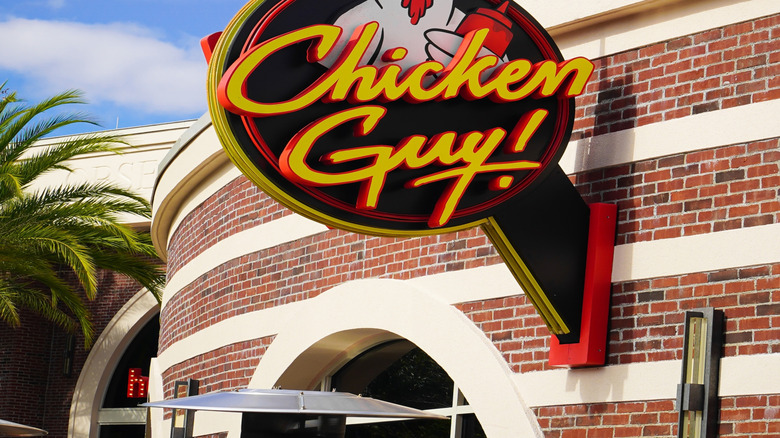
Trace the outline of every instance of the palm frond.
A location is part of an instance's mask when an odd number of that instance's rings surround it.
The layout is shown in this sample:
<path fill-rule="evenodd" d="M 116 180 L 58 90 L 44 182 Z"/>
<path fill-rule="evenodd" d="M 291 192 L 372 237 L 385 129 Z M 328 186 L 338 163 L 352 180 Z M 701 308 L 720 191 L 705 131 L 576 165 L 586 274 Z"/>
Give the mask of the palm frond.
<path fill-rule="evenodd" d="M 82 99 L 80 91 L 70 90 L 52 97 L 32 106 L 20 105 L 4 108 L 12 117 L 0 133 L 0 162 L 3 162 L 20 159 L 22 154 L 37 141 L 55 130 L 72 124 L 81 123 L 95 124 L 95 122 L 77 113 L 58 115 L 43 122 L 33 122 L 36 118 L 48 111 L 63 105 L 85 103 Z"/>
<path fill-rule="evenodd" d="M 11 288 L 12 284 L 0 277 L 0 319 L 9 325 L 14 326 L 20 326 L 20 319 L 17 306 L 18 299 L 15 291 Z"/>
<path fill-rule="evenodd" d="M 12 172 L 10 168 L 12 166 L 6 166 L 0 165 L 0 201 L 16 196 L 21 196 L 22 192 L 22 184 L 21 180 L 16 172 Z"/>
<path fill-rule="evenodd" d="M 121 153 L 120 147 L 127 145 L 119 138 L 111 135 L 93 134 L 64 138 L 59 143 L 44 147 L 35 146 L 37 141 L 60 128 L 75 123 L 92 121 L 81 113 L 71 113 L 49 117 L 47 112 L 63 105 L 82 102 L 80 92 L 68 91 L 34 105 L 20 103 L 15 94 L 11 93 L 0 99 L 0 320 L 12 325 L 19 324 L 19 308 L 28 308 L 70 332 L 80 327 L 87 345 L 91 344 L 94 334 L 89 312 L 82 298 L 94 299 L 98 297 L 98 270 L 106 269 L 130 276 L 153 293 L 159 301 L 164 282 L 164 271 L 159 263 L 148 232 L 140 232 L 120 222 L 123 216 L 128 214 L 150 218 L 151 208 L 147 200 L 132 191 L 113 184 L 97 183 L 81 183 L 33 189 L 40 176 L 54 170 L 69 170 L 69 160 L 93 153 Z"/>
<path fill-rule="evenodd" d="M 28 185 L 41 175 L 54 170 L 71 170 L 67 165 L 67 161 L 86 154 L 102 152 L 121 154 L 121 147 L 127 145 L 119 136 L 109 135 L 98 135 L 92 134 L 69 139 L 62 142 L 45 148 L 24 159 L 18 159 L 17 163 L 18 167 L 17 171 L 24 186 Z"/>
<path fill-rule="evenodd" d="M 86 113 L 78 112 L 61 114 L 42 120 L 32 120 L 18 133 L 14 139 L 16 143 L 31 145 L 47 136 L 57 130 L 77 123 L 85 123 L 95 125 L 99 125 L 96 121 L 89 118 Z"/>
<path fill-rule="evenodd" d="M 43 317 L 71 333 L 75 331 L 79 326 L 78 322 L 71 316 L 58 307 L 53 303 L 51 295 L 47 295 L 37 287 L 16 287 L 15 294 L 15 301 L 26 308 Z"/>
<path fill-rule="evenodd" d="M 70 332 L 80 327 L 85 338 L 85 345 L 91 345 L 94 334 L 94 330 L 89 312 L 79 295 L 60 275 L 52 266 L 46 263 L 30 263 L 6 279 L 5 286 L 0 281 L 0 294 L 12 300 L 14 305 L 29 309 Z M 68 312 L 59 307 L 60 302 Z"/>
<path fill-rule="evenodd" d="M 165 283 L 165 271 L 160 265 L 147 258 L 135 256 L 125 253 L 118 252 L 113 254 L 103 251 L 95 254 L 95 263 L 102 268 L 123 274 L 132 277 L 148 290 L 160 303 Z"/>
<path fill-rule="evenodd" d="M 13 103 L 17 102 L 16 92 L 7 92 L 0 100 L 0 131 L 3 131 L 9 120 L 13 119 L 13 111 L 6 111 L 6 108 Z M 0 87 L 0 93 L 5 91 L 5 82 Z"/>
<path fill-rule="evenodd" d="M 87 247 L 74 236 L 66 231 L 55 227 L 46 227 L 36 223 L 14 229 L 17 241 L 44 259 L 61 263 L 69 267 L 75 274 L 88 295 L 93 295 L 97 286 L 96 268 Z"/>
<path fill-rule="evenodd" d="M 74 218 L 88 218 L 93 217 L 104 220 L 113 220 L 122 215 L 131 214 L 149 218 L 150 213 L 147 201 L 114 196 L 111 191 L 100 194 L 91 193 L 87 190 L 64 190 L 42 191 L 30 196 L 19 198 L 6 202 L 6 207 L 2 214 L 12 222 L 14 217 L 26 217 L 30 220 L 37 220 L 42 222 L 55 220 L 59 223 L 70 215 Z M 85 193 L 84 197 L 79 197 L 79 193 Z"/>

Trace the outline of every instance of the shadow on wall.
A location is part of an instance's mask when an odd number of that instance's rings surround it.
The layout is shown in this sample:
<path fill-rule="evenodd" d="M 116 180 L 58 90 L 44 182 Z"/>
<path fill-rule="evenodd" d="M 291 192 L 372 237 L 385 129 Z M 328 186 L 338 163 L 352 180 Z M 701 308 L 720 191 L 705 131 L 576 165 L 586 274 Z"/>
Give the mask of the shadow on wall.
<path fill-rule="evenodd" d="M 583 119 L 592 121 L 592 126 L 586 126 L 572 134 L 572 140 L 576 140 L 574 172 L 581 172 L 586 169 L 601 167 L 599 157 L 609 155 L 618 161 L 627 162 L 632 161 L 634 142 L 634 136 L 629 130 L 638 126 L 638 118 L 649 110 L 638 106 L 638 93 L 642 91 L 636 84 L 636 74 L 631 64 L 625 63 L 614 65 L 614 57 L 609 57 L 595 61 L 596 69 L 591 81 L 596 83 L 594 93 L 582 97 L 577 104 L 584 106 Z M 605 142 L 598 137 L 621 131 L 627 131 L 618 141 Z M 615 149 L 608 151 L 600 150 L 606 146 Z M 590 202 L 602 202 L 600 198 L 595 200 L 585 199 Z M 584 172 L 585 176 L 593 172 Z"/>

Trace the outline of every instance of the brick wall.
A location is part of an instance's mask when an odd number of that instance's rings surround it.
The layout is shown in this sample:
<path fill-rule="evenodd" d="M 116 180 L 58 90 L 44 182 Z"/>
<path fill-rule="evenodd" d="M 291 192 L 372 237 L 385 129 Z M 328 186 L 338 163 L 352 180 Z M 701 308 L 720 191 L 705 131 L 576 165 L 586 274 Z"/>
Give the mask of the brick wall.
<path fill-rule="evenodd" d="M 598 135 L 679 118 L 701 113 L 780 98 L 780 48 L 776 43 L 780 33 L 780 14 L 703 32 L 594 60 L 597 67 L 584 95 L 578 97 L 574 138 Z"/>
<path fill-rule="evenodd" d="M 780 188 L 780 138 L 760 141 L 683 154 L 591 171 L 576 175 L 573 179 L 586 201 L 616 203 L 619 208 L 619 228 L 617 244 L 622 244 L 700 234 L 747 227 L 780 223 L 780 200 L 777 193 Z"/>
<path fill-rule="evenodd" d="M 241 231 L 278 219 L 292 213 L 274 201 L 246 178 L 241 177 L 229 183 L 221 190 L 210 197 L 180 223 L 176 230 L 172 230 L 173 236 L 168 247 L 167 272 L 170 278 L 185 264 L 198 254 L 221 240 Z"/>
<path fill-rule="evenodd" d="M 676 430 L 677 416 L 672 400 L 625 403 L 601 403 L 582 405 L 559 406 L 538 408 L 534 409 L 546 438 L 600 438 L 623 437 L 648 437 L 675 436 L 673 430 Z"/>
<path fill-rule="evenodd" d="M 0 411 L 2 419 L 40 427 L 44 424 L 44 396 L 47 382 L 48 362 L 50 355 L 52 328 L 48 322 L 24 310 L 19 314 L 23 324 L 17 328 L 12 328 L 0 322 L 0 395 Z"/>
<path fill-rule="evenodd" d="M 726 318 L 724 356 L 780 353 L 780 264 L 714 271 L 613 284 L 607 357 L 609 365 L 682 359 L 684 311 L 703 307 L 715 307 L 724 311 Z M 458 308 L 487 334 L 515 372 L 548 370 L 549 334 L 541 319 L 523 295 L 492 300 L 459 304 Z"/>
<path fill-rule="evenodd" d="M 72 374 L 68 376 L 63 375 L 64 347 L 67 334 L 36 316 L 25 313 L 21 327 L 14 329 L 0 324 L 0 395 L 0 411 L 2 419 L 21 423 L 47 430 L 51 438 L 66 438 L 74 387 L 89 352 L 84 350 L 84 341 L 82 335 L 77 335 Z M 103 271 L 99 276 L 98 299 L 86 303 L 92 315 L 96 339 L 108 323 L 122 306 L 140 290 L 140 286 L 126 277 Z"/>
<path fill-rule="evenodd" d="M 580 405 L 544 407 L 533 409 L 547 438 L 589 438 L 670 437 L 677 436 L 678 413 L 674 410 L 674 402 L 670 400 L 621 403 L 600 403 Z M 777 437 L 780 431 L 780 395 L 766 396 L 738 397 L 723 397 L 720 401 L 721 420 L 718 433 L 720 437 Z"/>
<path fill-rule="evenodd" d="M 755 437 L 775 437 L 780 436 L 780 395 L 763 395 L 759 396 L 735 397 L 725 397 L 720 400 L 721 418 L 721 425 L 719 431 L 721 437 L 742 437 L 746 436 Z"/>
<path fill-rule="evenodd" d="M 185 287 L 168 302 L 161 315 L 161 328 L 160 351 L 186 336 L 232 316 L 314 297 L 327 290 L 347 281 L 366 278 L 383 278 L 406 279 L 449 271 L 467 269 L 499 263 L 500 259 L 492 245 L 479 228 L 454 233 L 413 239 L 401 239 L 372 237 L 336 230 L 332 230 L 235 259 L 206 273 Z M 192 308 L 204 309 L 200 312 L 191 312 Z"/>
<path fill-rule="evenodd" d="M 184 380 L 190 378 L 199 380 L 199 393 L 202 394 L 246 388 L 262 356 L 275 337 L 273 336 L 229 345 L 195 357 L 171 367 L 163 373 L 164 387 L 164 399 L 171 399 L 174 395 L 174 384 L 176 380 Z M 171 413 L 166 410 L 166 415 Z"/>

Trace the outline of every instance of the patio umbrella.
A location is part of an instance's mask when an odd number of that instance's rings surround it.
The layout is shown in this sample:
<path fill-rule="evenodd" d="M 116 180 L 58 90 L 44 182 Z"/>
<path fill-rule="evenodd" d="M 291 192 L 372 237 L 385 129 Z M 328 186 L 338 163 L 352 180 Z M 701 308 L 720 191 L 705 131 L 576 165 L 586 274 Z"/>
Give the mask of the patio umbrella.
<path fill-rule="evenodd" d="M 43 436 L 48 435 L 46 431 L 28 426 L 3 420 L 0 420 L 0 436 L 17 437 Z"/>
<path fill-rule="evenodd" d="M 335 392 L 280 390 L 243 389 L 238 391 L 214 393 L 142 404 L 141 406 L 190 410 L 204 410 L 242 413 L 242 438 L 279 438 L 294 437 L 340 438 L 344 437 L 346 417 L 364 417 L 410 419 L 448 419 L 446 417 L 391 403 L 347 393 Z"/>

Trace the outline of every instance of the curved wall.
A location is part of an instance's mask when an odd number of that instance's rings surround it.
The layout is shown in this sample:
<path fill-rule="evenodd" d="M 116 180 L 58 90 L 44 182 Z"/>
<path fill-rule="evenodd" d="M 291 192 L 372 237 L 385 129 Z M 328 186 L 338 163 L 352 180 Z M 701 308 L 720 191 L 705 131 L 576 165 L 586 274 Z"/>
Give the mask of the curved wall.
<path fill-rule="evenodd" d="M 377 238 L 328 229 L 287 211 L 248 182 L 227 160 L 207 122 L 182 137 L 176 154 L 163 166 L 155 190 L 152 230 L 157 248 L 168 257 L 169 278 L 163 301 L 158 367 L 166 399 L 172 396 L 173 380 L 190 377 L 200 379 L 202 392 L 283 384 L 309 386 L 379 338 L 398 335 L 418 343 L 462 385 L 491 438 L 586 429 L 617 436 L 671 436 L 676 430 L 677 415 L 673 405 L 682 354 L 682 321 L 686 309 L 711 306 L 725 310 L 727 321 L 721 384 L 721 436 L 740 435 L 753 428 L 769 435 L 780 426 L 780 420 L 765 413 L 780 404 L 780 382 L 758 382 L 761 376 L 741 369 L 780 370 L 779 308 L 780 298 L 780 200 L 780 127 L 773 119 L 780 109 L 777 74 L 780 55 L 773 41 L 780 31 L 779 7 L 771 2 L 705 1 L 614 1 L 590 3 L 584 16 L 559 22 L 551 29 L 567 57 L 583 55 L 595 58 L 597 69 L 587 94 L 579 98 L 575 133 L 561 164 L 589 202 L 617 202 L 620 212 L 615 260 L 607 367 L 588 370 L 552 370 L 547 363 L 549 333 L 479 228 L 440 236 L 404 239 Z M 203 436 L 235 428 L 235 418 L 201 415 L 195 431 Z M 495 413 L 488 394 L 500 394 L 510 407 Z"/>

